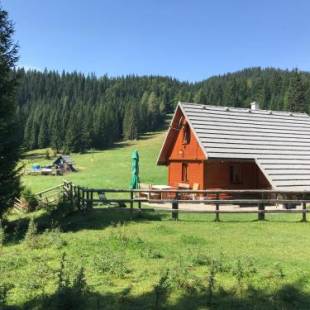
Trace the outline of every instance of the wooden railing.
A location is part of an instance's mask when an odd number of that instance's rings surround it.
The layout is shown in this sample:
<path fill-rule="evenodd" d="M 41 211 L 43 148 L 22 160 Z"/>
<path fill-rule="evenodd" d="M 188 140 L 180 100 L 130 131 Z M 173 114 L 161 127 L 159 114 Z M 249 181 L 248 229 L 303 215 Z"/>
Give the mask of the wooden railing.
<path fill-rule="evenodd" d="M 35 195 L 38 200 L 41 204 L 42 205 L 48 206 L 48 205 L 57 203 L 58 200 L 62 197 L 63 193 L 64 184 L 60 184 L 60 185 L 55 186 L 47 189 L 43 191 L 36 193 Z"/>
<path fill-rule="evenodd" d="M 150 190 L 108 189 L 95 189 L 77 186 L 70 182 L 65 181 L 63 186 L 64 190 L 64 197 L 74 205 L 83 211 L 92 208 L 96 203 L 111 204 L 118 204 L 120 207 L 129 204 L 130 208 L 120 208 L 118 209 L 134 211 L 134 204 L 137 204 L 139 211 L 144 210 L 141 204 L 146 203 L 151 204 L 152 209 L 162 211 L 171 212 L 173 219 L 177 220 L 179 212 L 196 213 L 214 213 L 216 222 L 220 220 L 220 214 L 231 213 L 253 213 L 257 214 L 259 220 L 264 220 L 266 213 L 302 213 L 302 221 L 306 221 L 307 212 L 310 212 L 307 208 L 307 203 L 310 203 L 310 191 L 289 191 L 267 190 L 178 190 L 174 189 L 162 190 L 148 189 Z M 199 210 L 183 209 L 178 208 L 180 204 L 204 204 L 216 206 L 214 209 L 203 209 Z M 301 205 L 301 209 L 266 209 L 266 206 L 274 206 L 279 204 L 288 205 Z M 241 206 L 250 205 L 252 208 L 234 210 L 220 209 L 224 205 L 237 205 Z M 158 204 L 171 204 L 171 208 L 158 207 Z M 247 197 L 254 196 L 250 198 Z"/>

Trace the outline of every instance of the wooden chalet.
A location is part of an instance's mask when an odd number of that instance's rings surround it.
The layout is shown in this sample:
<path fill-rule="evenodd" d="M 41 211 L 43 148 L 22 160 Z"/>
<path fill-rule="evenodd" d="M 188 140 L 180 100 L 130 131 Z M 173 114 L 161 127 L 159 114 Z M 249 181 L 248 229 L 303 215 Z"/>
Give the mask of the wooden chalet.
<path fill-rule="evenodd" d="M 310 117 L 304 113 L 295 113 L 275 111 L 260 110 L 258 106 L 254 101 L 249 109 L 228 107 L 213 106 L 189 103 L 179 103 L 177 107 L 158 158 L 158 165 L 168 165 L 168 184 L 176 188 L 181 184 L 188 184 L 190 188 L 199 189 L 264 189 L 287 190 L 310 190 Z"/>

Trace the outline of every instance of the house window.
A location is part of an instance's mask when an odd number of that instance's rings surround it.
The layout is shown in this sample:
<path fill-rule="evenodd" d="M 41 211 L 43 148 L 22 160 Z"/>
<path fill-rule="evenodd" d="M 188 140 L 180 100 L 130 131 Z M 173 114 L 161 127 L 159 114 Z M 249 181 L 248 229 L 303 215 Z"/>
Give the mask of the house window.
<path fill-rule="evenodd" d="M 189 123 L 186 123 L 183 128 L 183 144 L 188 144 L 190 143 L 191 133 L 190 128 L 188 124 Z"/>
<path fill-rule="evenodd" d="M 233 184 L 242 184 L 242 179 L 241 166 L 239 165 L 231 165 L 230 168 L 230 183 Z"/>
<path fill-rule="evenodd" d="M 188 164 L 184 163 L 182 163 L 182 182 L 187 182 L 188 180 Z"/>

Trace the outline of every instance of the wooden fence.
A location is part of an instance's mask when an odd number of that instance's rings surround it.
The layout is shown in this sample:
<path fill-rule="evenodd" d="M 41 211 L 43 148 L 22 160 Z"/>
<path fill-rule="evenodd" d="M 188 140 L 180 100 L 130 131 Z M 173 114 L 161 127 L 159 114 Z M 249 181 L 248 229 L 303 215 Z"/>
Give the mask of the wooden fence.
<path fill-rule="evenodd" d="M 55 186 L 35 194 L 36 198 L 37 198 L 41 205 L 49 206 L 49 205 L 57 203 L 62 196 L 63 198 L 63 194 L 64 184 L 60 184 L 60 185 Z"/>
<path fill-rule="evenodd" d="M 63 187 L 63 196 L 73 205 L 77 206 L 81 211 L 85 211 L 91 208 L 97 203 L 118 205 L 120 210 L 128 210 L 132 212 L 135 210 L 141 211 L 148 208 L 142 208 L 143 203 L 151 204 L 152 209 L 162 211 L 171 212 L 172 218 L 178 220 L 178 214 L 182 212 L 187 213 L 210 213 L 215 214 L 215 221 L 220 221 L 220 214 L 234 213 L 257 214 L 259 220 L 265 220 L 265 213 L 301 213 L 303 222 L 307 220 L 307 213 L 310 212 L 307 208 L 307 203 L 310 203 L 310 192 L 302 191 L 253 190 L 178 190 L 174 189 L 164 190 L 143 190 L 109 189 L 95 189 L 77 186 L 70 182 L 65 181 Z M 179 204 L 203 204 L 216 206 L 213 210 L 209 209 L 200 210 L 180 209 Z M 251 206 L 251 208 L 234 210 L 220 209 L 225 205 Z M 274 206 L 280 204 L 292 207 L 298 205 L 302 207 L 298 209 L 296 208 L 266 209 L 266 206 Z M 158 207 L 158 204 L 171 204 L 171 208 Z M 126 202 L 131 208 L 121 208 L 126 206 Z M 138 208 L 134 208 L 135 203 Z"/>

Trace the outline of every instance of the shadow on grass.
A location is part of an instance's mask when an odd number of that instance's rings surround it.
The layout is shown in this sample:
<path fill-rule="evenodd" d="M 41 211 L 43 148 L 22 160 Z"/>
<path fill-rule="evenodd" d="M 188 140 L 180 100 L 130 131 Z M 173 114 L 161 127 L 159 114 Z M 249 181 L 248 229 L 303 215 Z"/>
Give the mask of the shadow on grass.
<path fill-rule="evenodd" d="M 146 210 L 142 212 L 136 209 L 132 214 L 128 208 L 121 210 L 119 208 L 107 207 L 103 207 L 101 208 L 95 208 L 83 213 L 79 211 L 75 211 L 69 214 L 63 214 L 60 210 L 56 209 L 50 212 L 46 212 L 35 219 L 39 233 L 41 233 L 48 229 L 55 227 L 59 227 L 64 232 L 74 232 L 87 229 L 94 230 L 101 230 L 119 223 L 140 222 L 161 221 L 165 216 L 165 215 Z M 7 235 L 6 244 L 13 243 L 17 243 L 24 238 L 29 224 L 30 218 L 28 217 L 24 217 L 7 223 Z"/>
<path fill-rule="evenodd" d="M 100 229 L 100 230 L 115 224 L 116 223 L 120 223 L 122 224 L 132 222 L 137 222 L 162 221 L 162 215 L 149 212 L 141 212 L 135 211 L 131 214 L 130 210 L 126 209 L 122 210 L 111 208 L 96 208 L 87 212 L 83 215 L 79 214 L 74 214 L 65 221 L 63 221 L 59 224 L 64 232 L 73 231 L 71 232 L 77 231 L 83 229 Z"/>
<path fill-rule="evenodd" d="M 152 138 L 160 133 L 162 131 L 158 131 L 156 132 L 150 132 L 144 133 L 139 136 L 139 140 L 147 140 Z"/>
<path fill-rule="evenodd" d="M 151 208 L 140 211 L 136 209 L 131 213 L 129 208 L 121 209 L 117 207 L 98 207 L 90 210 L 84 213 L 77 211 L 69 213 L 63 213 L 64 210 L 56 209 L 52 211 L 43 213 L 35 219 L 38 228 L 38 232 L 41 233 L 47 229 L 58 227 L 64 232 L 75 232 L 81 230 L 101 230 L 117 223 L 128 223 L 132 222 L 141 223 L 145 223 L 153 221 L 172 221 L 171 212 L 167 212 L 155 211 Z M 218 226 L 226 223 L 250 223 L 262 223 L 277 224 L 281 223 L 302 224 L 299 219 L 294 219 L 286 217 L 267 219 L 261 221 L 256 218 L 249 218 L 248 215 L 241 216 L 221 216 L 219 221 L 215 221 L 215 215 L 207 214 L 181 214 L 180 212 L 178 222 L 189 223 L 216 223 Z M 11 221 L 6 224 L 7 235 L 6 244 L 13 243 L 17 243 L 25 237 L 31 214 L 29 217 L 25 217 Z"/>
<path fill-rule="evenodd" d="M 74 297 L 74 291 L 67 291 L 68 296 L 63 296 L 56 292 L 55 294 L 44 298 L 36 298 L 24 304 L 20 309 L 129 309 L 171 309 L 175 310 L 182 309 L 263 309 L 267 310 L 272 309 L 310 309 L 310 295 L 304 292 L 304 286 L 300 280 L 294 283 L 288 284 L 282 286 L 272 293 L 270 293 L 263 289 L 257 289 L 250 287 L 238 294 L 233 290 L 225 290 L 220 287 L 211 295 L 206 288 L 194 289 L 189 292 L 181 294 L 179 298 L 173 302 L 169 303 L 169 289 L 166 291 L 160 291 L 153 289 L 146 293 L 136 296 L 130 294 L 130 288 L 126 288 L 122 291 L 118 293 L 108 293 L 103 295 L 98 293 L 90 292 L 81 298 L 81 296 Z"/>

